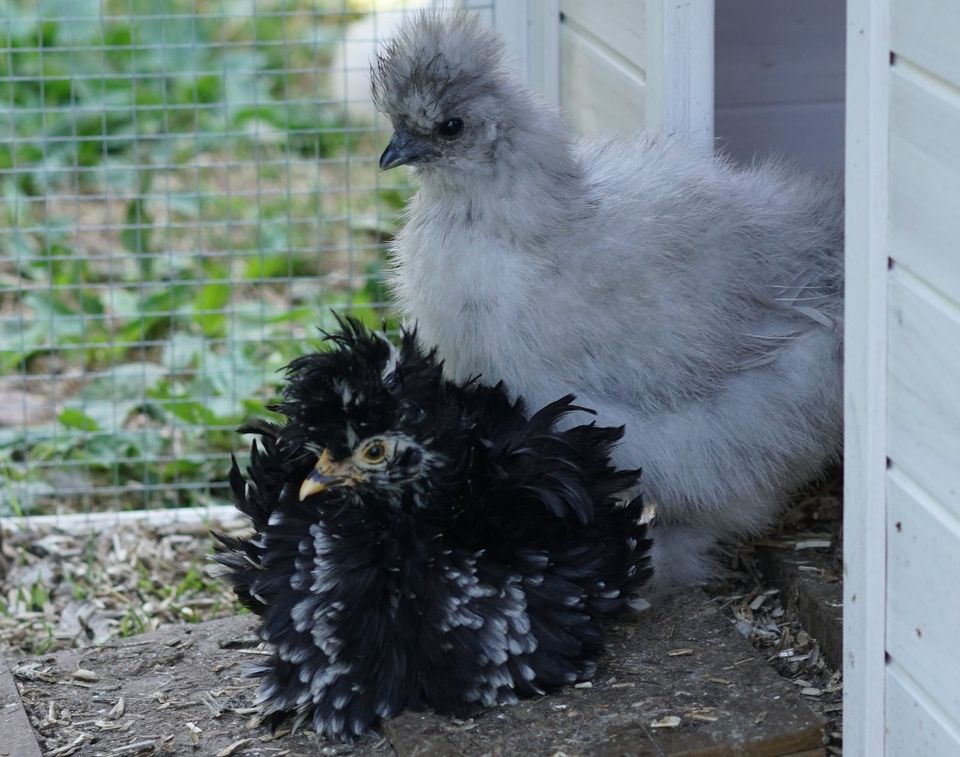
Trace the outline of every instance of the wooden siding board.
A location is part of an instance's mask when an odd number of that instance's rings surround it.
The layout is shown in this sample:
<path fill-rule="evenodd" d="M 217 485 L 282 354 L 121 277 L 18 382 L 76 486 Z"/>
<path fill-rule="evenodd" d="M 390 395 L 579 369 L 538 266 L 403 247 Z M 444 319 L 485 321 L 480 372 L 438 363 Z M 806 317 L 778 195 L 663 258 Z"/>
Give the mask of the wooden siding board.
<path fill-rule="evenodd" d="M 955 0 L 891 0 L 891 48 L 895 53 L 906 57 L 922 67 L 960 87 L 960 3 Z"/>
<path fill-rule="evenodd" d="M 960 714 L 960 646 L 956 642 L 956 632 L 960 625 L 960 584 L 957 580 L 956 557 L 960 552 L 960 519 L 894 463 L 888 477 L 888 539 L 887 648 L 892 661 L 906 672 L 937 710 L 947 713 L 954 731 Z M 895 720 L 889 724 L 889 733 L 896 733 L 904 726 Z M 920 750 L 917 754 L 939 754 Z"/>
<path fill-rule="evenodd" d="M 639 71 L 646 70 L 647 3 L 643 0 L 610 0 L 601 4 L 593 0 L 560 0 L 559 7 L 567 22 L 576 27 L 596 44 L 607 48 Z"/>
<path fill-rule="evenodd" d="M 644 128 L 646 90 L 642 77 L 636 70 L 627 67 L 618 59 L 567 24 L 560 27 L 560 105 L 566 116 L 581 134 L 606 135 L 619 132 L 625 134 L 633 133 Z"/>
<path fill-rule="evenodd" d="M 919 755 L 926 757 L 944 757 L 960 754 L 960 737 L 950 724 L 930 701 L 919 692 L 902 669 L 894 665 L 888 669 L 886 680 L 887 693 L 885 706 L 888 735 L 886 747 L 887 754 L 894 756 Z"/>
<path fill-rule="evenodd" d="M 892 70 L 891 89 L 890 200 L 890 256 L 954 300 L 960 302 L 960 91 L 953 93 L 931 81 L 921 72 L 906 65 L 895 65 Z"/>
<path fill-rule="evenodd" d="M 957 396 L 960 385 L 960 308 L 946 300 L 908 272 L 893 268 L 889 292 L 888 383 L 888 457 L 947 507 L 960 516 L 960 403 Z"/>

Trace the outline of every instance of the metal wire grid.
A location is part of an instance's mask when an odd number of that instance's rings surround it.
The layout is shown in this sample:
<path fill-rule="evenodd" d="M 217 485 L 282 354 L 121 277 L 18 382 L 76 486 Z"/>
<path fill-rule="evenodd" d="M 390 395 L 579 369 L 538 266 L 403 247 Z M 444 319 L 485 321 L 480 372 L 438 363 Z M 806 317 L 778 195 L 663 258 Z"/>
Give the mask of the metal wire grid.
<path fill-rule="evenodd" d="M 330 308 L 346 309 L 375 324 L 385 316 L 380 274 L 384 248 L 408 191 L 401 174 L 378 175 L 375 161 L 388 133 L 372 112 L 366 80 L 367 61 L 377 41 L 403 14 L 423 1 L 319 0 L 7 0 L 0 63 L 0 186 L 4 199 L 0 229 L 0 515 L 109 511 L 218 504 L 231 452 L 244 452 L 234 429 L 245 416 L 262 412 L 285 362 L 317 344 L 315 326 L 330 326 Z"/>

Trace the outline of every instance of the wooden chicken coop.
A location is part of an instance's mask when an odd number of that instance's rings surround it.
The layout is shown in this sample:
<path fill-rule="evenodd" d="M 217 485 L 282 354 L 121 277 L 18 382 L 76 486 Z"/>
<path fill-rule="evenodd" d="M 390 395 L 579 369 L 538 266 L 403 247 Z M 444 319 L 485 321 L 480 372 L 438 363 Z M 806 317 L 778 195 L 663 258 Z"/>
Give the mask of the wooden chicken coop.
<path fill-rule="evenodd" d="M 775 153 L 814 169 L 845 170 L 847 195 L 844 679 L 844 750 L 851 755 L 960 755 L 960 652 L 952 639 L 960 620 L 960 258 L 960 4 L 938 0 L 624 0 L 600 4 L 579 0 L 503 1 L 495 4 L 496 23 L 509 39 L 520 70 L 583 134 L 646 131 L 683 134 L 704 151 L 719 149 L 741 161 Z"/>

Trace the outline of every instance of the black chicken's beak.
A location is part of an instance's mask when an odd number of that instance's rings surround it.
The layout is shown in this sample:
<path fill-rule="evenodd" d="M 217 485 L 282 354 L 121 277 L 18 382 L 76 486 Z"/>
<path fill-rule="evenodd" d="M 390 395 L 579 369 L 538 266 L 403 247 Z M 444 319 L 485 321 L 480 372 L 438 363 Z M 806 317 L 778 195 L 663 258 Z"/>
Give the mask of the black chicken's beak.
<path fill-rule="evenodd" d="M 299 501 L 303 501 L 308 497 L 326 490 L 338 484 L 342 479 L 332 476 L 325 476 L 315 469 L 305 478 L 300 487 L 299 492 Z"/>
<path fill-rule="evenodd" d="M 379 166 L 381 170 L 387 170 L 397 166 L 403 165 L 422 160 L 427 154 L 426 146 L 423 141 L 415 137 L 404 129 L 397 129 L 380 157 Z"/>
<path fill-rule="evenodd" d="M 299 490 L 299 501 L 303 501 L 308 497 L 338 486 L 350 486 L 355 484 L 357 480 L 346 463 L 333 461 L 328 450 L 323 450 L 314 468 L 303 481 Z"/>

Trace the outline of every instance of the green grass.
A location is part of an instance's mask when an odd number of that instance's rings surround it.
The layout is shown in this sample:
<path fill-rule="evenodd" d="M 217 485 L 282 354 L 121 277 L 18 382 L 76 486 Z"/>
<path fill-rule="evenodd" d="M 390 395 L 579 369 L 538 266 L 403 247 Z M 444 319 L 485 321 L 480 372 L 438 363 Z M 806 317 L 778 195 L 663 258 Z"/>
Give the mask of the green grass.
<path fill-rule="evenodd" d="M 239 445 L 232 429 L 250 414 L 264 413 L 286 361 L 319 344 L 316 327 L 332 328 L 331 308 L 346 309 L 377 327 L 383 320 L 382 244 L 395 231 L 395 215 L 409 194 L 405 186 L 379 187 L 374 164 L 344 161 L 344 156 L 374 156 L 380 145 L 370 131 L 348 122 L 340 106 L 329 101 L 329 69 L 342 26 L 358 16 L 363 4 L 332 2 L 329 14 L 313 0 L 258 0 L 254 16 L 250 4 L 225 0 L 0 0 L 0 29 L 7 51 L 0 55 L 0 377 L 0 390 L 28 392 L 57 404 L 56 416 L 0 428 L 0 514 L 204 504 L 219 495 L 202 484 L 224 480 L 227 454 Z"/>

